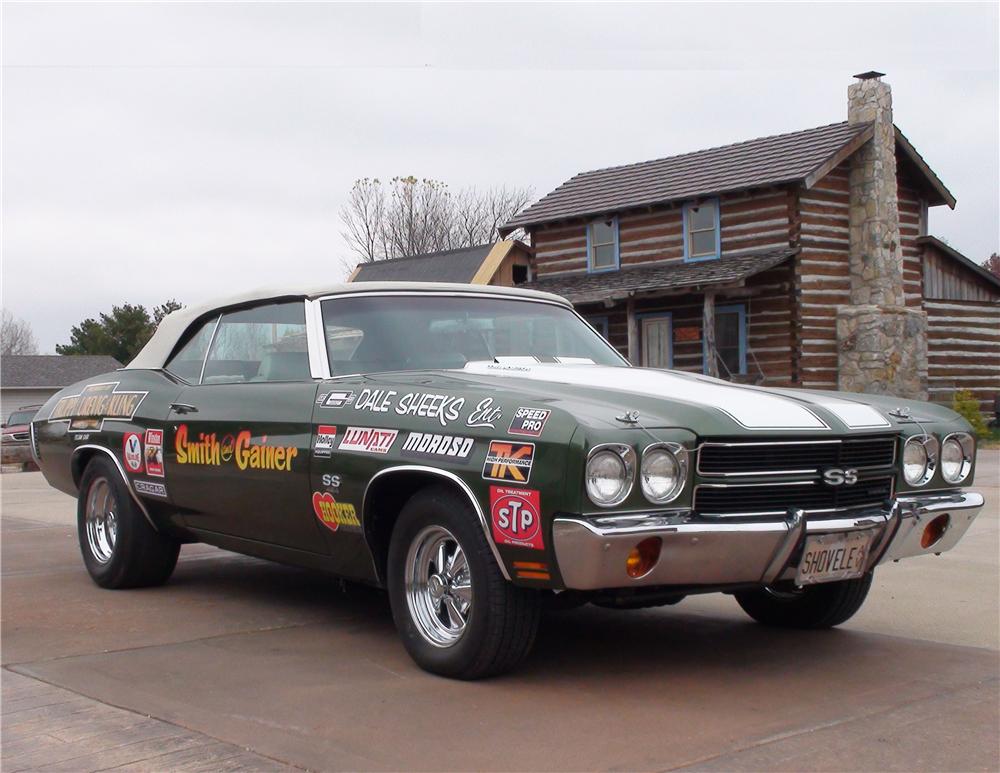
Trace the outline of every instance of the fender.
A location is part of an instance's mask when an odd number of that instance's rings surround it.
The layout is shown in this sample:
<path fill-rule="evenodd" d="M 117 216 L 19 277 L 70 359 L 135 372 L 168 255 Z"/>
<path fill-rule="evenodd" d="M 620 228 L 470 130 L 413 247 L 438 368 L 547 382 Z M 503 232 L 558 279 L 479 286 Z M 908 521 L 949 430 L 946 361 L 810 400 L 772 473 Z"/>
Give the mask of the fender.
<path fill-rule="evenodd" d="M 133 489 L 120 462 L 111 450 L 106 447 L 94 444 L 84 444 L 75 448 L 71 456 L 71 463 L 76 457 L 78 453 L 84 450 L 96 450 L 104 453 L 112 460 L 133 500 L 137 505 L 152 528 L 159 534 L 160 531 L 149 513 L 145 505 L 139 498 Z"/>
<path fill-rule="evenodd" d="M 369 496 L 369 491 L 373 483 L 381 476 L 395 472 L 417 472 L 430 474 L 446 479 L 459 487 L 475 510 L 487 541 L 498 567 L 506 580 L 510 582 L 511 578 L 501 558 L 493 538 L 488 522 L 480 505 L 469 486 L 460 478 L 452 472 L 420 465 L 401 465 L 382 469 L 372 476 L 367 485 L 362 500 L 362 510 L 363 516 L 367 517 L 367 507 Z"/>

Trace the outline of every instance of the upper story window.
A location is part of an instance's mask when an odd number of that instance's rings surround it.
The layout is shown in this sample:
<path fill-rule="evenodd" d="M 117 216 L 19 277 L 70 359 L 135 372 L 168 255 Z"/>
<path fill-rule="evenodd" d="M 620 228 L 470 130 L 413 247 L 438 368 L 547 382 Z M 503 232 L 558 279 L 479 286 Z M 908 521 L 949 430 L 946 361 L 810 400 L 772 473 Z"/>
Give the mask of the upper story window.
<path fill-rule="evenodd" d="M 588 271 L 595 272 L 614 270 L 619 269 L 618 219 L 614 218 L 610 220 L 598 220 L 588 224 L 587 233 Z"/>
<path fill-rule="evenodd" d="M 684 259 L 688 261 L 711 259 L 719 257 L 720 251 L 719 203 L 717 199 L 686 204 L 683 211 L 684 229 Z"/>

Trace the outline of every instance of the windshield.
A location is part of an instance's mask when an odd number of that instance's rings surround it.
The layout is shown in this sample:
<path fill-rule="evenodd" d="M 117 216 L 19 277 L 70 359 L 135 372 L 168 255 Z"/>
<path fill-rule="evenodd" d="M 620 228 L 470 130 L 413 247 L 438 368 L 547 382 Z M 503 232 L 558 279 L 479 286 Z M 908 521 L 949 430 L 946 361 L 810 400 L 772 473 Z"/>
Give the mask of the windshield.
<path fill-rule="evenodd" d="M 581 358 L 601 365 L 625 367 L 626 363 L 608 344 L 570 309 L 549 303 L 456 295 L 420 297 L 401 296 L 345 297 L 323 301 L 322 308 L 331 375 L 389 371 L 435 369 L 461 369 L 469 362 L 508 357 L 535 357 L 550 361 L 554 358 Z"/>
<path fill-rule="evenodd" d="M 37 409 L 13 411 L 8 418 L 6 424 L 9 425 L 21 425 L 29 423 L 37 411 Z"/>

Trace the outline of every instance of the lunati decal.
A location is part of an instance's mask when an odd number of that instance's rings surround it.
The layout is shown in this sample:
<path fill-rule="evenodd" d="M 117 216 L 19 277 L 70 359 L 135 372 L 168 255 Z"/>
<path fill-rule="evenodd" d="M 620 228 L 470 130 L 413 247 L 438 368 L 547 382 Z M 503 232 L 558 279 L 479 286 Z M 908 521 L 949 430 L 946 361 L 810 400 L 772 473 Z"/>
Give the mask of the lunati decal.
<path fill-rule="evenodd" d="M 312 502 L 315 513 L 319 520 L 332 531 L 336 531 L 341 527 L 360 527 L 360 523 L 357 517 L 355 508 L 353 504 L 338 502 L 329 492 L 314 492 L 312 496 Z"/>
<path fill-rule="evenodd" d="M 117 391 L 120 381 L 88 385 L 79 394 L 63 397 L 56 404 L 48 420 L 52 422 L 61 421 L 69 423 L 68 431 L 74 432 L 102 431 L 104 420 L 131 420 L 148 391 Z"/>
<path fill-rule="evenodd" d="M 339 450 L 344 451 L 353 451 L 383 455 L 389 452 L 398 434 L 398 430 L 391 430 L 362 427 L 348 427 L 340 443 Z"/>
<path fill-rule="evenodd" d="M 219 466 L 233 462 L 239 470 L 270 470 L 286 472 L 291 470 L 292 460 L 298 455 L 298 448 L 291 446 L 270 446 L 266 435 L 256 441 L 250 430 L 240 430 L 235 436 L 227 435 L 219 439 L 215 433 L 199 433 L 196 439 L 190 439 L 188 425 L 182 424 L 176 429 L 175 446 L 178 464 L 194 464 L 212 466 Z"/>

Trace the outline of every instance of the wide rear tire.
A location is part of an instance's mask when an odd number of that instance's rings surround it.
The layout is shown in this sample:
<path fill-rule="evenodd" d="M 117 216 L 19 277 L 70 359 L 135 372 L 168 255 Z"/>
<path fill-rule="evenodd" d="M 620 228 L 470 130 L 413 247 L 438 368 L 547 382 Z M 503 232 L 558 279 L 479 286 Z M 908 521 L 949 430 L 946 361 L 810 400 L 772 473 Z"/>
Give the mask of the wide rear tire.
<path fill-rule="evenodd" d="M 869 572 L 857 579 L 807 586 L 798 591 L 786 593 L 767 588 L 735 593 L 736 601 L 750 617 L 763 624 L 780 627 L 804 629 L 820 629 L 833 627 L 848 621 L 860 608 L 866 599 L 873 580 L 873 574 Z"/>
<path fill-rule="evenodd" d="M 160 585 L 168 580 L 177 562 L 180 545 L 176 540 L 156 532 L 132 497 L 116 467 L 107 459 L 96 457 L 87 466 L 80 481 L 78 501 L 78 536 L 85 565 L 93 581 L 102 588 L 119 589 Z"/>
<path fill-rule="evenodd" d="M 388 559 L 388 588 L 394 621 L 408 653 L 418 665 L 429 672 L 453 678 L 471 680 L 494 676 L 516 667 L 530 652 L 538 629 L 541 601 L 539 592 L 513 586 L 501 574 L 479 521 L 466 499 L 450 488 L 437 486 L 420 490 L 406 503 L 392 531 Z"/>

